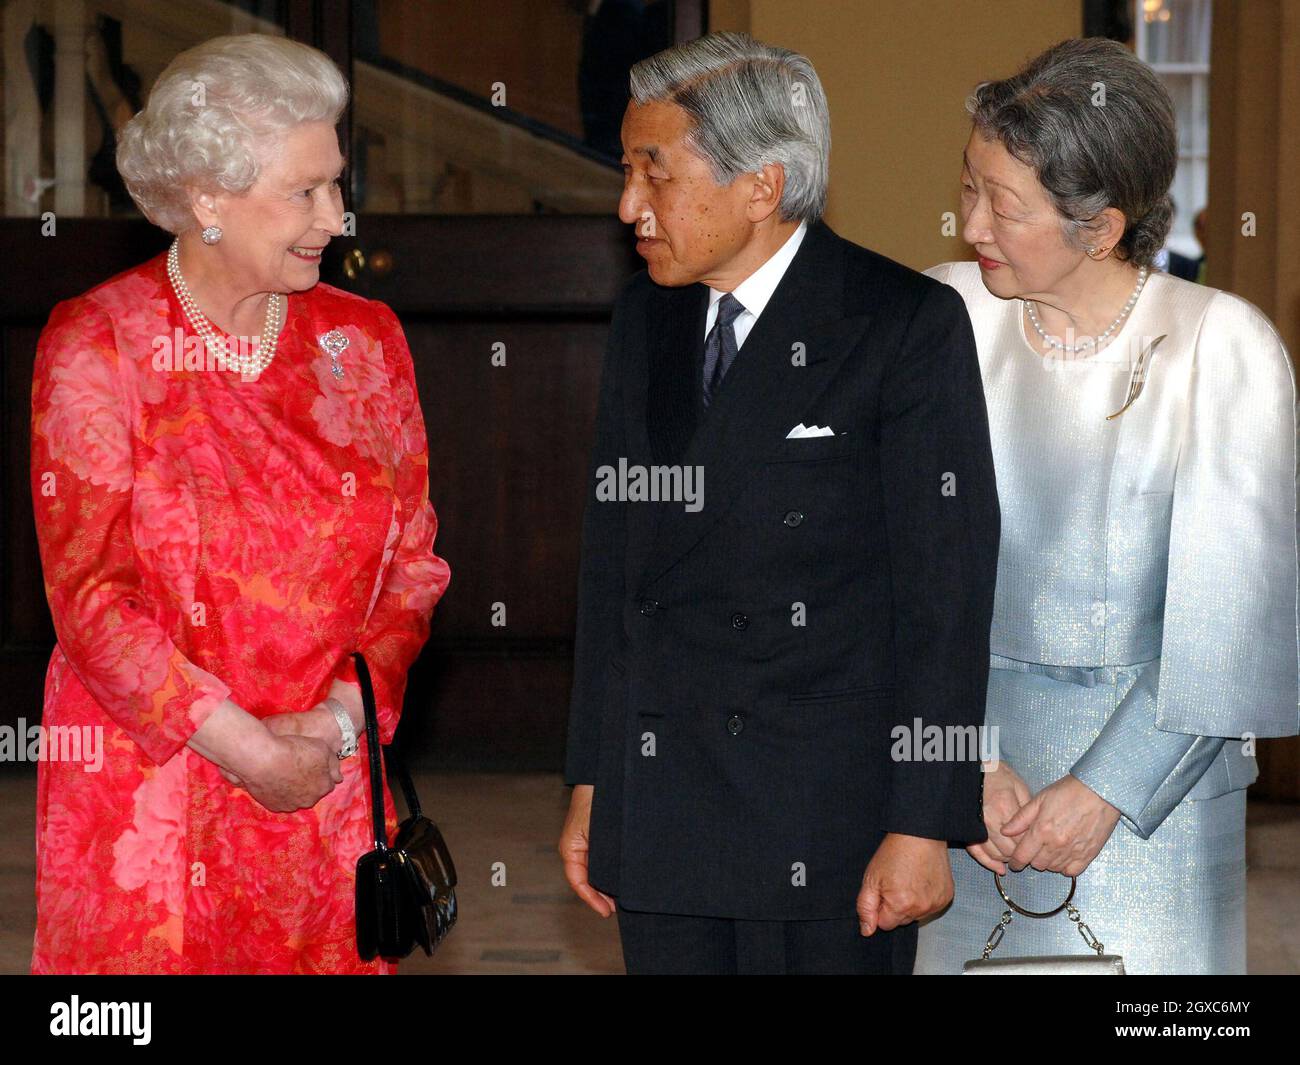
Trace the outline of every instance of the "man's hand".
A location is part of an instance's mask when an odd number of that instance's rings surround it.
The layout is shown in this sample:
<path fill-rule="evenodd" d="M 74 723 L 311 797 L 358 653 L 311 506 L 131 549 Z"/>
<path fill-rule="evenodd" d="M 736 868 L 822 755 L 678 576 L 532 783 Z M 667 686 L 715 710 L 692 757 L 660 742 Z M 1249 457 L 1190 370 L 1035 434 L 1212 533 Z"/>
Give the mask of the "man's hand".
<path fill-rule="evenodd" d="M 869 863 L 857 901 L 861 935 L 870 936 L 878 929 L 889 930 L 943 910 L 953 899 L 954 888 L 945 841 L 892 833 L 887 833 Z"/>
<path fill-rule="evenodd" d="M 1028 866 L 1041 871 L 1053 871 L 1068 876 L 1079 876 L 1106 844 L 1119 820 L 1120 812 L 1081 781 L 1071 775 L 1066 775 L 1038 793 L 1009 821 L 1003 825 L 1003 834 L 1018 839 L 1015 848 L 1007 860 L 1012 870 L 1019 871 Z"/>
<path fill-rule="evenodd" d="M 563 826 L 558 848 L 564 867 L 566 879 L 573 890 L 585 903 L 602 917 L 609 917 L 615 911 L 615 900 L 591 886 L 587 881 L 590 819 L 594 785 L 574 785 L 570 807 Z"/>
<path fill-rule="evenodd" d="M 983 817 L 989 836 L 988 841 L 970 845 L 965 849 L 973 858 L 986 868 L 1001 875 L 1007 875 L 1006 862 L 1016 846 L 1017 839 L 1003 835 L 1003 827 L 1031 798 L 1031 793 L 1022 778 L 1005 762 L 998 762 L 995 767 L 985 773 L 983 788 Z"/>

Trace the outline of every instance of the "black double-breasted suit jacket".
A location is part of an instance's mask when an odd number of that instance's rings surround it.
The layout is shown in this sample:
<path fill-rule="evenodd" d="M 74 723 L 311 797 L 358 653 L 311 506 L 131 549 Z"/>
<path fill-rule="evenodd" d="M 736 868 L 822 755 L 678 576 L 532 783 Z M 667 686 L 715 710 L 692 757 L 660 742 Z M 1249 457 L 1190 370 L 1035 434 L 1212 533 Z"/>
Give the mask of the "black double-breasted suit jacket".
<path fill-rule="evenodd" d="M 628 282 L 615 306 L 604 366 L 584 522 L 566 782 L 594 785 L 588 880 L 632 910 L 776 920 L 851 917 L 866 864 L 888 831 L 964 843 L 985 840 L 978 758 L 899 759 L 918 727 L 979 726 L 984 717 L 999 517 L 979 363 L 965 306 L 952 289 L 839 237 L 821 222 L 811 227 L 706 410 L 701 401 L 707 287 L 658 287 L 643 270 Z M 687 467 L 702 475 L 702 499 L 646 499 L 630 482 L 639 467 L 647 484 L 693 486 Z M 831 428 L 832 435 L 788 438 L 799 424 Z"/>

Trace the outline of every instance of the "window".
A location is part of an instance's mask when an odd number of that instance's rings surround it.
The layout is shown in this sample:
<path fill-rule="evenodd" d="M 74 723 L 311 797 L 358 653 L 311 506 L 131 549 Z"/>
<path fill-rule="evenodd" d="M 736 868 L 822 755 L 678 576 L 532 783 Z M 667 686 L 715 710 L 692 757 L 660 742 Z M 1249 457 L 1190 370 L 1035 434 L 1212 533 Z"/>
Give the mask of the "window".
<path fill-rule="evenodd" d="M 1171 192 L 1177 208 L 1168 244 L 1172 250 L 1196 259 L 1203 253 L 1193 234 L 1193 217 L 1206 204 L 1208 184 L 1208 125 L 1210 58 L 1211 0 L 1136 0 L 1135 52 L 1161 76 L 1175 103 L 1179 142 L 1178 168 Z"/>

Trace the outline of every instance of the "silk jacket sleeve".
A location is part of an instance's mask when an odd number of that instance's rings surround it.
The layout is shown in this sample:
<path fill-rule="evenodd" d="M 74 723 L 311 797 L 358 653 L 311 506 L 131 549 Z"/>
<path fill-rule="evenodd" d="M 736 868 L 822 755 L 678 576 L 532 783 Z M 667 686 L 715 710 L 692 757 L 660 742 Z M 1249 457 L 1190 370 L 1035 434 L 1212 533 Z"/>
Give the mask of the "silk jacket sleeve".
<path fill-rule="evenodd" d="M 1225 737 L 1295 735 L 1300 727 L 1300 657 L 1298 649 L 1296 394 L 1292 364 L 1282 341 L 1267 319 L 1253 305 L 1228 293 L 1218 293 L 1209 306 L 1198 338 L 1188 397 L 1188 418 L 1175 481 L 1156 726 L 1167 731 Z"/>
<path fill-rule="evenodd" d="M 401 326 L 393 312 L 382 304 L 374 303 L 400 421 L 399 458 L 394 479 L 398 505 L 385 554 L 388 569 L 376 591 L 371 610 L 358 644 L 372 676 L 381 744 L 391 743 L 399 721 L 410 668 L 428 637 L 432 612 L 449 584 L 450 566 L 432 551 L 439 522 L 429 499 L 428 440 L 417 393 L 412 358 Z M 339 678 L 356 684 L 356 670 L 350 657 L 343 663 Z"/>
<path fill-rule="evenodd" d="M 229 686 L 191 662 L 174 643 L 144 589 L 130 512 L 135 485 L 128 357 L 117 353 L 114 326 L 107 312 L 89 297 L 56 306 L 38 344 L 32 391 L 31 475 L 35 521 L 47 597 L 59 646 L 74 673 L 106 713 L 157 765 L 167 762 L 230 694 Z"/>
<path fill-rule="evenodd" d="M 1161 663 L 1157 661 L 1146 667 L 1106 722 L 1099 736 L 1072 768 L 1070 773 L 1119 810 L 1127 828 L 1144 839 L 1149 837 L 1193 787 L 1223 749 L 1226 741 L 1221 737 L 1198 736 L 1162 731 L 1154 724 Z"/>
<path fill-rule="evenodd" d="M 1126 825 L 1145 839 L 1191 790 L 1227 744 L 1226 758 L 1241 759 L 1240 738 L 1295 734 L 1297 726 L 1296 409 L 1293 371 L 1285 348 L 1263 314 L 1236 296 L 1219 292 L 1209 306 L 1199 336 L 1189 385 L 1188 412 L 1175 481 L 1161 659 L 1146 668 L 1071 772 L 1122 812 Z"/>

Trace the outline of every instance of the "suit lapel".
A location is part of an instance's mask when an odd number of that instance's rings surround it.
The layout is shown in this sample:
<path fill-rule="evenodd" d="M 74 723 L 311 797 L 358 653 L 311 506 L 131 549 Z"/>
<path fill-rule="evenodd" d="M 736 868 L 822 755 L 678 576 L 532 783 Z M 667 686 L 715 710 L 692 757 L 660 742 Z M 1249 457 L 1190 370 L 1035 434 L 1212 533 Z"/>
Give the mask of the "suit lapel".
<path fill-rule="evenodd" d="M 867 316 L 843 317 L 843 253 L 834 234 L 822 223 L 810 227 L 799 250 L 750 333 L 710 407 L 680 450 L 670 446 L 679 442 L 699 409 L 696 351 L 702 351 L 707 289 L 701 285 L 690 286 L 660 336 L 661 343 L 678 345 L 674 352 L 660 347 L 651 355 L 651 372 L 680 374 L 678 380 L 651 382 L 651 434 L 663 444 L 655 446 L 655 462 L 703 467 L 703 506 L 698 512 L 687 512 L 681 502 L 660 504 L 661 518 L 644 574 L 647 581 L 656 579 L 684 557 L 729 509 L 756 471 L 830 382 L 867 327 Z M 802 344 L 803 363 L 795 358 Z"/>

